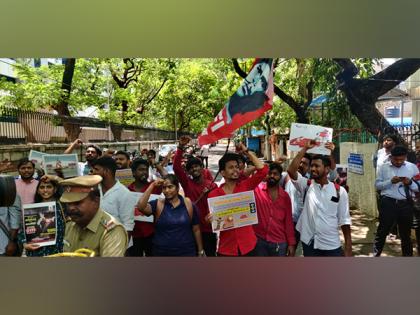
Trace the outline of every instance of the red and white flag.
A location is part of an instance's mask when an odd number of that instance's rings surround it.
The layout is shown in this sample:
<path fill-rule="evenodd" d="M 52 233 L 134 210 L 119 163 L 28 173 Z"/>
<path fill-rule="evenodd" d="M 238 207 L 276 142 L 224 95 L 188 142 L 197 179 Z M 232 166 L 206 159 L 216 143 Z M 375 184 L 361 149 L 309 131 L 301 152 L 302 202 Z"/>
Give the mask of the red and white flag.
<path fill-rule="evenodd" d="M 237 91 L 231 97 L 223 108 L 215 118 L 199 136 L 198 141 L 200 146 L 211 143 L 223 138 L 230 138 L 237 129 L 246 124 L 256 119 L 272 108 L 273 100 L 273 59 L 256 59 L 250 71 Z"/>

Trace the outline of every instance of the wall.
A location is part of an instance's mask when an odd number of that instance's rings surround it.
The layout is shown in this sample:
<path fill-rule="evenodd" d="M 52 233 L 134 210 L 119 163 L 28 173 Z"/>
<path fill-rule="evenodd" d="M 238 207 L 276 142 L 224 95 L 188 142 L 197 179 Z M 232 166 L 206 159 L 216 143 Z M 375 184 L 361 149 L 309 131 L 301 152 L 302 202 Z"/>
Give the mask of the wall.
<path fill-rule="evenodd" d="M 347 164 L 349 153 L 355 153 L 362 154 L 363 158 L 364 174 L 362 175 L 348 172 L 348 178 L 350 206 L 358 208 L 363 212 L 373 217 L 378 217 L 376 195 L 376 191 L 374 184 L 376 176 L 376 172 L 373 166 L 372 160 L 373 154 L 377 151 L 378 147 L 377 143 L 364 144 L 352 142 L 344 142 L 340 144 L 340 158 L 341 164 Z"/>

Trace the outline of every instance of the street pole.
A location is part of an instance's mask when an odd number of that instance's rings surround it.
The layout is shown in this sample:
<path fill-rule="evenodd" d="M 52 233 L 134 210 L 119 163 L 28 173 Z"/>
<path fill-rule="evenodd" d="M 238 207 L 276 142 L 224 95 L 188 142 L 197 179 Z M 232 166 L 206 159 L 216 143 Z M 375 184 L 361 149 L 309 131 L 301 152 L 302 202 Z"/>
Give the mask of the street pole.
<path fill-rule="evenodd" d="M 177 142 L 177 119 L 176 115 L 177 116 L 176 108 L 175 106 L 174 117 L 174 121 L 175 137 L 175 142 Z"/>

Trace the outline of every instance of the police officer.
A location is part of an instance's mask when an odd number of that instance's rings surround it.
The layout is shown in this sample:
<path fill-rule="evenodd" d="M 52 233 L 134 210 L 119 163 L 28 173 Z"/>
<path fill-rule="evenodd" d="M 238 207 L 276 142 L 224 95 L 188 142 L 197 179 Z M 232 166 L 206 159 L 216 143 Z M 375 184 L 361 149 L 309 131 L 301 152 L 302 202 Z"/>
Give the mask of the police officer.
<path fill-rule="evenodd" d="M 64 240 L 64 252 L 72 252 L 81 248 L 86 248 L 95 252 L 95 256 L 108 257 L 120 257 L 124 256 L 127 246 L 128 239 L 127 234 L 123 226 L 110 215 L 99 208 L 100 200 L 100 194 L 98 189 L 98 185 L 102 179 L 99 175 L 87 175 L 64 180 L 60 183 L 64 191 L 60 201 L 67 204 L 67 213 L 72 220 L 66 224 L 66 228 Z"/>

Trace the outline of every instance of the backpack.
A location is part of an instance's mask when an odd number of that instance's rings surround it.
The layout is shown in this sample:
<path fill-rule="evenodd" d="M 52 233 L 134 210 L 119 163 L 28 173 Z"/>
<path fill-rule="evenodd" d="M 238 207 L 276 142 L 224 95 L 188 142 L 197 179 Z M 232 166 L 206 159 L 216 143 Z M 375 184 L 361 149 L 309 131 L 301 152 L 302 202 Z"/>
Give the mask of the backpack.
<path fill-rule="evenodd" d="M 338 183 L 334 182 L 331 183 L 333 183 L 336 190 L 337 203 L 339 202 L 340 198 L 340 187 L 341 187 Z M 311 184 L 312 183 L 311 179 L 308 179 L 307 183 L 307 189 Z M 306 188 L 303 198 L 303 202 L 304 204 L 307 192 L 308 189 L 307 190 Z"/>
<path fill-rule="evenodd" d="M 156 223 L 163 211 L 164 207 L 164 200 L 162 199 L 158 199 L 157 203 L 156 212 L 154 216 L 154 222 Z M 184 198 L 184 202 L 186 206 L 190 221 L 192 221 L 193 213 L 193 205 L 190 199 L 188 198 Z"/>

